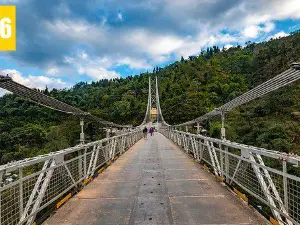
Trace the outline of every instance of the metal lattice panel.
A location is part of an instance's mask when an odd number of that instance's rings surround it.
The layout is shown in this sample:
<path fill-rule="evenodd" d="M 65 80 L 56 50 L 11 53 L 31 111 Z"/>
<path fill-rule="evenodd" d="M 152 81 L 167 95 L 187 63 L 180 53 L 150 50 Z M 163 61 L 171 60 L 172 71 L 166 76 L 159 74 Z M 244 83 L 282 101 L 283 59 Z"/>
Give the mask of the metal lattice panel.
<path fill-rule="evenodd" d="M 212 168 L 215 174 L 223 178 L 228 184 L 237 186 L 244 191 L 262 205 L 270 210 L 276 219 L 281 224 L 291 225 L 300 223 L 300 168 L 300 157 L 295 155 L 291 155 L 279 152 L 240 144 L 224 140 L 211 138 L 204 136 L 172 130 L 167 130 L 163 133 L 180 146 L 188 153 L 192 153 Z M 198 145 L 198 147 L 192 144 L 191 140 L 194 140 L 194 144 Z"/>
<path fill-rule="evenodd" d="M 37 213 L 51 204 L 56 202 L 60 197 L 73 188 L 80 187 L 83 181 L 94 175 L 95 171 L 107 162 L 115 157 L 120 152 L 124 152 L 142 137 L 140 130 L 132 132 L 90 143 L 48 154 L 0 166 L 0 224 L 5 225 L 26 224 L 30 225 L 33 223 Z M 15 177 L 11 181 L 7 177 Z"/>

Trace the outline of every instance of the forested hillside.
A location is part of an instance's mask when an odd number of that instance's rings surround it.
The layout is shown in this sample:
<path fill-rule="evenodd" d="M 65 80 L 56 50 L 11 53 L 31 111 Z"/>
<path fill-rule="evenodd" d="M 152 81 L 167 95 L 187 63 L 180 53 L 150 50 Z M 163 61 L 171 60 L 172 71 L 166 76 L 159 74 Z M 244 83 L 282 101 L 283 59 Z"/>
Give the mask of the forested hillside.
<path fill-rule="evenodd" d="M 289 68 L 291 62 L 300 61 L 300 32 L 283 38 L 261 43 L 247 43 L 246 47 L 237 46 L 227 50 L 216 47 L 209 48 L 197 56 L 191 56 L 187 59 L 182 58 L 180 62 L 175 62 L 164 68 L 155 68 L 152 73 L 147 73 L 130 77 L 111 80 L 102 80 L 89 84 L 82 82 L 77 84 L 69 90 L 45 90 L 44 93 L 103 118 L 118 123 L 139 125 L 142 121 L 146 110 L 148 89 L 148 76 L 154 74 L 158 76 L 162 111 L 165 119 L 169 124 L 173 124 L 193 119 L 225 103 L 255 86 Z M 12 94 L 0 98 L 0 164 L 19 159 L 45 153 L 78 144 L 80 130 L 78 118 L 67 116 L 36 105 Z M 296 83 L 229 113 L 226 121 L 227 135 L 228 139 L 252 145 L 283 151 L 300 152 L 299 144 L 300 127 L 299 120 L 291 118 L 291 112 L 300 111 L 300 84 Z M 103 137 L 103 131 L 100 126 L 89 122 L 86 126 L 87 139 L 92 140 Z M 220 125 L 219 117 L 202 123 L 209 131 L 211 136 L 219 137 Z"/>

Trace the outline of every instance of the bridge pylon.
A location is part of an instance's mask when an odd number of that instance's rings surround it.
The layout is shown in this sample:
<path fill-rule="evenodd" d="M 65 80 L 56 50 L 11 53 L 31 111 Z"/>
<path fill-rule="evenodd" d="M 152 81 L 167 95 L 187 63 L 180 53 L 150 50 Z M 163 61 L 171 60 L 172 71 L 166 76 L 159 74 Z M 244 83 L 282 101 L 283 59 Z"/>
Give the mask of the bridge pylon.
<path fill-rule="evenodd" d="M 167 125 L 163 118 L 161 110 L 159 96 L 158 81 L 157 76 L 150 75 L 148 79 L 149 79 L 148 94 L 148 102 L 144 120 L 142 124 L 143 125 L 150 126 L 154 126 L 158 128 L 162 125 Z"/>

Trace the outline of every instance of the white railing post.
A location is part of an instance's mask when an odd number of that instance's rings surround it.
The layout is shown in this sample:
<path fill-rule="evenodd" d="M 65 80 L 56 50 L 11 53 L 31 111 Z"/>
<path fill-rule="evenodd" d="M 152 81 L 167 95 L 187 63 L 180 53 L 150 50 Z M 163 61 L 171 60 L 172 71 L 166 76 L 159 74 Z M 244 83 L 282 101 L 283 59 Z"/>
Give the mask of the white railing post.
<path fill-rule="evenodd" d="M 83 176 L 83 172 L 82 168 L 83 164 L 82 166 L 83 162 L 83 156 L 82 151 L 84 150 L 80 149 L 78 152 L 78 174 L 81 179 Z"/>
<path fill-rule="evenodd" d="M 85 147 L 84 152 L 84 157 L 83 161 L 84 167 L 84 176 L 86 176 L 87 172 L 86 168 L 87 166 L 87 147 Z"/>
<path fill-rule="evenodd" d="M 80 118 L 80 125 L 81 129 L 80 138 L 80 143 L 83 144 L 85 143 L 85 139 L 84 128 L 84 119 L 82 118 Z"/>
<path fill-rule="evenodd" d="M 274 210 L 277 208 L 276 204 L 274 200 L 278 201 L 277 202 L 280 206 L 280 211 L 287 215 L 288 215 L 288 213 L 283 203 L 275 185 L 274 184 L 272 179 L 268 171 L 264 168 L 262 168 L 262 169 L 255 164 L 253 164 L 257 162 L 256 161 L 253 153 L 250 153 L 249 155 L 252 162 L 252 167 L 255 172 L 266 198 L 270 205 L 275 208 L 275 209 L 271 208 L 273 214 L 279 222 L 280 224 L 282 220 L 280 213 L 276 210 Z M 265 166 L 264 162 L 259 154 L 255 154 L 259 164 L 263 166 Z M 287 224 L 292 225 L 294 224 L 291 221 L 287 219 Z M 272 190 L 273 194 L 270 194 Z M 262 170 L 263 172 L 260 171 Z"/>
<path fill-rule="evenodd" d="M 200 146 L 200 156 L 199 160 L 201 161 L 203 157 L 203 149 L 204 151 L 203 143 L 203 139 L 201 139 L 199 140 Z"/>
<path fill-rule="evenodd" d="M 229 183 L 229 161 L 228 150 L 228 146 L 225 146 L 225 168 L 226 182 Z"/>
<path fill-rule="evenodd" d="M 221 113 L 221 120 L 222 124 L 221 131 L 221 138 L 222 140 L 226 139 L 225 128 L 225 113 L 223 110 Z"/>
<path fill-rule="evenodd" d="M 197 123 L 197 134 L 200 134 L 200 125 L 201 124 Z"/>
<path fill-rule="evenodd" d="M 223 146 L 220 142 L 219 144 L 220 154 L 220 165 L 221 169 L 220 167 L 221 171 L 221 174 L 220 174 L 223 179 L 224 177 L 224 162 L 223 151 L 222 150 Z"/>
<path fill-rule="evenodd" d="M 287 171 L 287 164 L 285 160 L 283 160 L 283 179 L 284 195 L 284 202 L 287 213 L 289 213 L 289 207 L 288 192 L 288 188 L 287 175 L 286 177 Z"/>
<path fill-rule="evenodd" d="M 23 200 L 23 179 L 22 181 L 23 175 L 23 168 L 21 168 L 23 167 L 19 168 L 19 209 L 20 217 L 22 216 L 23 210 L 23 203 L 24 205 Z M 0 207 L 0 212 L 1 210 L 1 205 Z M 1 220 L 0 218 L 0 222 L 1 224 Z M 1 198 L 0 200 L 1 202 Z"/>

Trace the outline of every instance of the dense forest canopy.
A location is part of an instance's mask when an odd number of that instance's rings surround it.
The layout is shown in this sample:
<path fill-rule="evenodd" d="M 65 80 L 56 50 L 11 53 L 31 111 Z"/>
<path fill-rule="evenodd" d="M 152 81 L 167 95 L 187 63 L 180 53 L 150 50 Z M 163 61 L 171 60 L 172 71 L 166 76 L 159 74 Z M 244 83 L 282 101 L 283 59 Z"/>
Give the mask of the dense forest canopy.
<path fill-rule="evenodd" d="M 117 123 L 139 125 L 143 120 L 147 104 L 148 84 L 148 77 L 154 74 L 158 76 L 161 107 L 165 120 L 170 124 L 180 123 L 198 117 L 236 97 L 259 84 L 273 77 L 289 68 L 290 63 L 300 61 L 300 33 L 296 32 L 290 36 L 261 43 L 255 43 L 247 42 L 244 47 L 239 46 L 228 49 L 220 49 L 216 46 L 208 48 L 197 56 L 191 56 L 187 59 L 181 58 L 180 62 L 175 62 L 163 68 L 156 67 L 152 72 L 118 79 L 97 81 L 90 83 L 80 82 L 70 89 L 60 90 L 44 90 L 43 93 L 98 116 Z M 0 98 L 0 164 L 57 150 L 78 144 L 80 130 L 78 118 L 74 118 L 37 105 L 13 94 L 8 94 Z M 296 83 L 291 85 L 233 111 L 228 114 L 226 119 L 227 139 L 270 149 L 288 152 L 300 152 L 299 145 L 300 125 L 297 119 L 291 117 L 291 112 L 300 111 L 299 94 L 300 84 Z M 104 134 L 103 129 L 97 124 L 88 121 L 85 127 L 85 132 L 89 141 L 102 138 Z M 208 129 L 211 136 L 220 137 L 220 118 L 213 118 L 203 124 Z"/>

